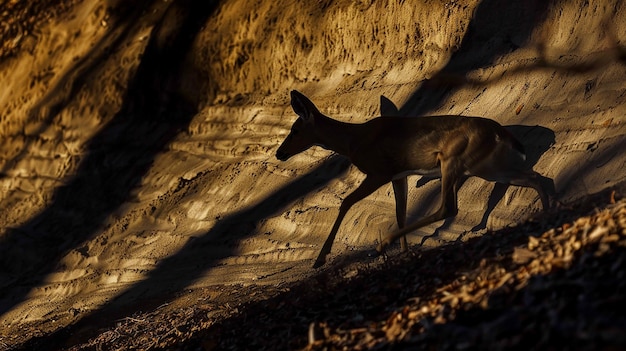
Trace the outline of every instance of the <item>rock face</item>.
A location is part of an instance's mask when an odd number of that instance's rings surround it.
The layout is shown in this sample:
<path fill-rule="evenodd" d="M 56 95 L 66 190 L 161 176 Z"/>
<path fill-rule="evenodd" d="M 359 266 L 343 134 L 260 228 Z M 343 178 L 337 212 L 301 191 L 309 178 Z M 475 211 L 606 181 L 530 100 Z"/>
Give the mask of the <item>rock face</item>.
<path fill-rule="evenodd" d="M 345 121 L 362 122 L 380 115 L 382 94 L 387 110 L 399 115 L 456 114 L 491 117 L 504 125 L 524 144 L 534 169 L 554 180 L 561 201 L 568 202 L 626 181 L 626 46 L 625 2 L 621 1 L 473 1 L 311 1 L 307 2 L 234 0 L 216 4 L 198 0 L 144 1 L 139 6 L 113 0 L 63 0 L 28 5 L 18 1 L 9 2 L 11 21 L 21 30 L 3 29 L 0 69 L 0 141 L 0 317 L 4 336 L 36 323 L 44 333 L 68 325 L 95 310 L 136 302 L 161 305 L 184 290 L 223 284 L 274 284 L 302 279 L 312 274 L 310 267 L 333 222 L 342 199 L 359 183 L 363 176 L 344 161 L 317 147 L 281 164 L 273 154 L 296 117 L 287 103 L 290 89 L 297 89 L 308 95 L 324 113 Z M 453 220 L 423 228 L 408 239 L 414 243 L 436 231 L 440 236 L 424 243 L 428 247 L 444 244 L 470 229 L 496 229 L 522 221 L 541 209 L 535 191 L 512 187 L 504 194 L 492 193 L 492 184 L 470 178 L 459 192 L 459 215 Z M 394 201 L 390 185 L 355 205 L 340 228 L 333 254 L 371 248 L 381 235 L 395 229 Z M 411 179 L 409 213 L 410 222 L 436 207 L 439 182 Z"/>

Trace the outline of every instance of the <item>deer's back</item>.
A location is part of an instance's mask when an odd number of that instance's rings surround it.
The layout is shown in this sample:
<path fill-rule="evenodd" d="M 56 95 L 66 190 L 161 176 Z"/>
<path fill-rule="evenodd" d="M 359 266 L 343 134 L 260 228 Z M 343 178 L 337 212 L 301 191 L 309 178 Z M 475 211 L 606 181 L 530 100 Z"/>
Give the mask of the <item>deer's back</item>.
<path fill-rule="evenodd" d="M 518 141 L 495 120 L 479 117 L 454 116 L 392 117 L 379 117 L 362 124 L 360 136 L 351 156 L 352 162 L 365 173 L 373 172 L 379 174 L 383 172 L 392 175 L 407 173 L 437 175 L 439 171 L 439 157 L 457 157 L 470 163 L 475 159 L 483 158 L 496 148 L 515 148 L 517 154 L 523 154 L 523 149 Z"/>

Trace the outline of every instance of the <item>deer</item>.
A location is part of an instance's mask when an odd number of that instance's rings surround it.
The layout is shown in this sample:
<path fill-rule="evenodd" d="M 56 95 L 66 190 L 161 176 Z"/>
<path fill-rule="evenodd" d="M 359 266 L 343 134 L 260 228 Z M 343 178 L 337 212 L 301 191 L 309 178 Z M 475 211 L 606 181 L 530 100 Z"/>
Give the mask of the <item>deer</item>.
<path fill-rule="evenodd" d="M 398 230 L 385 237 L 376 247 L 377 254 L 382 254 L 391 243 L 400 238 L 402 251 L 407 251 L 406 234 L 435 222 L 456 216 L 458 212 L 457 194 L 463 178 L 473 176 L 492 182 L 532 188 L 537 192 L 544 211 L 550 207 L 549 196 L 541 181 L 544 177 L 532 169 L 525 166 L 526 155 L 522 144 L 499 123 L 489 118 L 457 115 L 423 116 L 416 117 L 390 116 L 377 117 L 363 123 L 349 123 L 336 120 L 321 113 L 312 101 L 295 89 L 291 93 L 291 106 L 297 117 L 285 139 L 276 151 L 276 158 L 282 162 L 316 145 L 344 156 L 361 172 L 365 174 L 365 178 L 356 189 L 343 199 L 331 230 L 318 255 L 313 267 L 318 268 L 325 264 L 342 221 L 351 207 L 387 183 L 391 182 L 394 192 Z M 441 179 L 441 203 L 436 211 L 406 226 L 407 197 L 408 191 L 407 178 L 410 174 Z"/>

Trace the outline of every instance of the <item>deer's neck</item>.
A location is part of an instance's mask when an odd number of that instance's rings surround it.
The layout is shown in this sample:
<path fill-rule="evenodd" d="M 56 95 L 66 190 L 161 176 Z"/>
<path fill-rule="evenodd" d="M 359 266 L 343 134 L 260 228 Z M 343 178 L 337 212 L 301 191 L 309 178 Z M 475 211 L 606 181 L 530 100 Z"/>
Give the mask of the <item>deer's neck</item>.
<path fill-rule="evenodd" d="M 329 117 L 324 116 L 323 118 L 319 118 L 316 122 L 317 132 L 319 142 L 318 145 L 326 149 L 331 150 L 341 155 L 350 156 L 351 145 L 356 135 L 356 128 L 358 125 L 335 120 Z"/>

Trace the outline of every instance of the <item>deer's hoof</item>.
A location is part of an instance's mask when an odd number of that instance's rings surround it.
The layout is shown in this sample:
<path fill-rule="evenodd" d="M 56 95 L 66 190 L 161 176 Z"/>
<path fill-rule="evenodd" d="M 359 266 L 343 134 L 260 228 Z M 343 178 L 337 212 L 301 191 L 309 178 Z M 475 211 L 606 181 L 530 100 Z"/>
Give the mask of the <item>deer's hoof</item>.
<path fill-rule="evenodd" d="M 379 256 L 385 253 L 385 249 L 388 244 L 386 241 L 382 241 L 384 242 L 379 243 L 376 248 L 376 251 L 378 255 Z"/>

